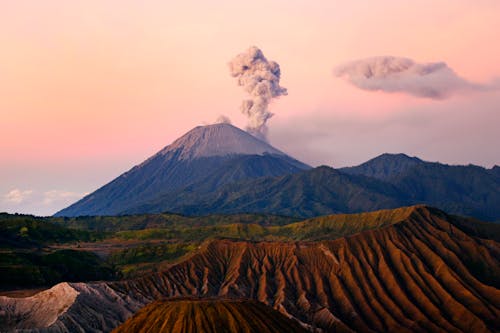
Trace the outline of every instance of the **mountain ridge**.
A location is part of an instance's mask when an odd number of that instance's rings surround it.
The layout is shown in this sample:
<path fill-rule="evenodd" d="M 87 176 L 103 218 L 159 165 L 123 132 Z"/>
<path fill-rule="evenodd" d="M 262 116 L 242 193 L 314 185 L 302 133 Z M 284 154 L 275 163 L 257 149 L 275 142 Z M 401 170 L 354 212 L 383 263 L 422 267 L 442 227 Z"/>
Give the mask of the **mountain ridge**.
<path fill-rule="evenodd" d="M 204 244 L 197 252 L 162 272 L 131 280 L 106 283 L 74 283 L 68 284 L 80 294 L 50 328 L 36 327 L 33 332 L 53 332 L 98 329 L 109 331 L 123 322 L 139 309 L 154 300 L 173 297 L 199 297 L 244 298 L 257 300 L 310 326 L 320 328 L 327 332 L 494 332 L 500 330 L 500 287 L 498 278 L 500 274 L 500 243 L 493 239 L 480 238 L 481 234 L 491 234 L 490 230 L 498 225 L 489 223 L 474 232 L 476 222 L 457 218 L 432 207 L 414 206 L 391 211 L 385 210 L 348 217 L 330 217 L 337 221 L 347 218 L 349 223 L 375 223 L 374 228 L 336 239 L 317 241 L 271 242 L 256 242 L 236 240 L 213 240 Z M 12 325 L 21 325 L 31 317 L 11 299 L 0 298 L 0 310 L 6 311 L 8 320 Z M 30 306 L 29 313 L 36 314 L 38 310 Z M 45 302 L 44 307 L 52 306 Z"/>
<path fill-rule="evenodd" d="M 192 298 L 177 298 L 154 302 L 149 304 L 113 331 L 113 333 L 152 332 L 191 333 L 217 333 L 221 332 L 232 333 L 246 332 L 251 333 L 273 333 L 278 332 L 303 333 L 310 332 L 292 319 L 288 318 L 278 311 L 262 303 L 251 300 L 233 299 L 207 299 L 190 297 Z"/>
<path fill-rule="evenodd" d="M 252 213 L 261 212 L 305 218 L 336 213 L 351 213 L 418 204 L 425 204 L 435 206 L 454 214 L 470 216 L 489 221 L 500 221 L 500 177 L 496 176 L 492 170 L 476 166 L 451 166 L 438 163 L 421 162 L 405 171 L 400 171 L 383 179 L 358 173 L 351 174 L 339 169 L 323 166 L 290 174 L 228 182 L 217 188 L 204 188 L 203 183 L 176 191 L 175 196 L 158 196 L 153 200 L 145 200 L 138 206 L 129 208 L 122 213 L 127 214 L 149 212 L 173 211 L 188 215 L 200 215 L 218 213 Z M 204 182 L 209 183 L 221 178 L 208 175 Z"/>
<path fill-rule="evenodd" d="M 384 180 L 398 173 L 404 172 L 421 163 L 427 163 L 417 157 L 411 157 L 403 153 L 392 154 L 388 153 L 384 153 L 356 166 L 340 168 L 341 171 L 350 174 L 364 175 Z"/>
<path fill-rule="evenodd" d="M 350 213 L 417 204 L 428 204 L 456 214 L 471 216 L 490 221 L 500 221 L 500 167 L 488 169 L 472 165 L 458 166 L 425 161 L 405 154 L 382 154 L 358 166 L 336 169 L 325 166 L 313 168 L 281 152 L 268 144 L 229 124 L 218 124 L 196 127 L 143 162 L 72 205 L 56 213 L 55 216 L 104 215 L 113 215 L 173 212 L 192 216 L 221 213 L 270 213 L 305 218 L 335 213 Z"/>

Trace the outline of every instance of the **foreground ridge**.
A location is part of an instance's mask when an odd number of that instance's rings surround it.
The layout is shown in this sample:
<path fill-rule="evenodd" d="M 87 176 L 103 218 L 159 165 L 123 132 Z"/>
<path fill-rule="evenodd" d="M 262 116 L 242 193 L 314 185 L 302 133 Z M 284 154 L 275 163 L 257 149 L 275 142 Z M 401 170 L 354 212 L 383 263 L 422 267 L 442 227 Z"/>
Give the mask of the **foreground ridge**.
<path fill-rule="evenodd" d="M 367 230 L 338 239 L 315 242 L 258 242 L 218 240 L 207 243 L 193 256 L 163 272 L 133 280 L 110 283 L 68 284 L 79 293 L 72 305 L 48 328 L 39 327 L 33 331 L 66 332 L 79 330 L 90 331 L 109 331 L 123 322 L 141 307 L 157 299 L 183 296 L 245 298 L 257 300 L 312 327 L 316 327 L 328 332 L 493 332 L 500 331 L 500 249 L 497 226 L 454 217 L 423 205 L 392 211 L 381 211 L 364 215 L 364 219 L 378 223 L 377 229 Z M 8 307 L 0 300 L 0 311 L 8 313 L 7 319 L 17 328 L 28 318 L 16 307 Z M 330 217 L 337 220 L 348 219 L 346 215 Z M 352 220 L 359 220 L 361 216 L 353 215 Z"/>
<path fill-rule="evenodd" d="M 185 298 L 152 302 L 119 327 L 113 331 L 114 333 L 151 332 L 190 333 L 218 333 L 222 332 L 233 333 L 247 332 L 252 333 L 273 333 L 277 332 L 304 333 L 308 331 L 297 322 L 284 316 L 284 315 L 262 303 L 250 300 Z"/>

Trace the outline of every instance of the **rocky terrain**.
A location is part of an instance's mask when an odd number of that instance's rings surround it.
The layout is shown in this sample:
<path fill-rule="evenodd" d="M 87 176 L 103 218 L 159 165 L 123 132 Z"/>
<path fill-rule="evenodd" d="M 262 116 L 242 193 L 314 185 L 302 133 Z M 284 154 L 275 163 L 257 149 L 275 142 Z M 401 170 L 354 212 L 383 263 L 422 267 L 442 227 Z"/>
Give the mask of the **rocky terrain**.
<path fill-rule="evenodd" d="M 155 302 L 148 305 L 112 332 L 117 333 L 159 332 L 182 333 L 274 333 L 278 332 L 299 333 L 304 333 L 309 331 L 294 320 L 288 318 L 277 311 L 259 302 L 247 300 L 182 298 Z"/>
<path fill-rule="evenodd" d="M 368 332 L 495 332 L 500 330 L 500 249 L 498 225 L 477 222 L 451 216 L 432 208 L 418 206 L 397 210 L 390 215 L 385 211 L 365 214 L 365 218 L 373 223 L 380 220 L 380 227 L 337 239 L 312 242 L 255 242 L 231 240 L 215 240 L 206 244 L 196 253 L 165 271 L 136 279 L 109 283 L 72 283 L 68 285 L 78 293 L 76 298 L 70 298 L 54 322 L 36 321 L 37 315 L 44 307 L 57 308 L 52 298 L 42 303 L 32 302 L 27 306 L 6 297 L 0 299 L 1 322 L 3 328 L 20 329 L 30 326 L 36 332 L 71 332 L 81 330 L 88 332 L 109 332 L 149 302 L 167 297 L 193 296 L 254 299 L 272 307 L 283 314 L 294 318 L 310 328 L 315 327 L 327 332 L 343 331 Z M 358 223 L 363 219 L 358 216 L 351 223 Z M 344 217 L 344 222 L 347 226 L 350 221 Z"/>

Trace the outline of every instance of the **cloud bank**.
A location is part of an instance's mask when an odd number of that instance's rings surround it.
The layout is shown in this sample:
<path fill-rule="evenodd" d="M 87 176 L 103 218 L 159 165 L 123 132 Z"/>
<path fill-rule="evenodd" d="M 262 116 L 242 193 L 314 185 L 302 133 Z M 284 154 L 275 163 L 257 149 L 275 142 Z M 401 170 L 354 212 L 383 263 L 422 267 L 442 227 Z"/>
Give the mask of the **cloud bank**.
<path fill-rule="evenodd" d="M 10 203 L 13 204 L 19 204 L 26 200 L 28 198 L 33 194 L 33 190 L 27 190 L 13 189 L 8 192 L 8 193 L 4 194 L 4 202 Z"/>
<path fill-rule="evenodd" d="M 411 59 L 407 58 L 390 56 L 378 56 L 352 61 L 339 66 L 334 69 L 334 76 L 343 78 L 358 88 L 371 91 L 396 92 L 403 92 L 418 97 L 436 99 L 445 99 L 456 93 L 463 92 L 488 90 L 494 87 L 486 86 L 470 82 L 460 77 L 444 62 L 424 63 L 417 63 Z"/>
<path fill-rule="evenodd" d="M 230 75 L 238 79 L 238 85 L 242 87 L 250 95 L 250 99 L 244 100 L 241 106 L 241 110 L 248 118 L 247 131 L 258 138 L 265 140 L 267 135 L 266 121 L 274 115 L 268 109 L 271 100 L 280 96 L 287 95 L 287 90 L 279 85 L 280 77 L 281 73 L 279 64 L 273 61 L 268 61 L 259 48 L 252 46 L 246 51 L 238 55 L 229 63 Z"/>
<path fill-rule="evenodd" d="M 17 212 L 36 213 L 32 210 L 35 210 L 38 215 L 51 215 L 55 212 L 65 207 L 88 194 L 63 190 L 38 191 L 33 189 L 23 189 L 15 188 L 0 196 L 0 212 L 9 212 L 13 213 Z"/>

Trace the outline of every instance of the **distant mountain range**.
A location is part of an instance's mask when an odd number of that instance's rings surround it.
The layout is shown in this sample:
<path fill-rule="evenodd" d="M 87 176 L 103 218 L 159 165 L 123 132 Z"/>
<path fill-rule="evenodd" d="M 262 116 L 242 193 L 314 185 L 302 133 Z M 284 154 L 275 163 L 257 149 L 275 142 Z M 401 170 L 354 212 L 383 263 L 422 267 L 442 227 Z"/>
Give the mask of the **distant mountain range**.
<path fill-rule="evenodd" d="M 384 154 L 356 167 L 344 168 L 339 171 L 346 173 L 369 176 L 386 182 L 396 187 L 405 201 L 413 204 L 418 203 L 430 204 L 452 213 L 471 216 L 486 220 L 495 221 L 500 221 L 500 169 L 497 165 L 491 169 L 486 169 L 482 167 L 473 165 L 460 166 L 426 162 L 414 157 L 409 157 L 403 154 Z"/>
<path fill-rule="evenodd" d="M 195 128 L 147 160 L 81 200 L 56 214 L 58 216 L 115 215 L 163 212 L 167 211 L 189 215 L 250 212 L 279 214 L 301 217 L 310 217 L 327 214 L 360 212 L 422 203 L 438 207 L 452 213 L 470 216 L 491 221 L 500 221 L 500 166 L 488 169 L 473 165 L 455 166 L 429 162 L 402 154 L 384 154 L 358 166 L 338 169 L 324 166 L 313 168 L 289 156 L 245 132 L 229 124 L 218 124 Z"/>

